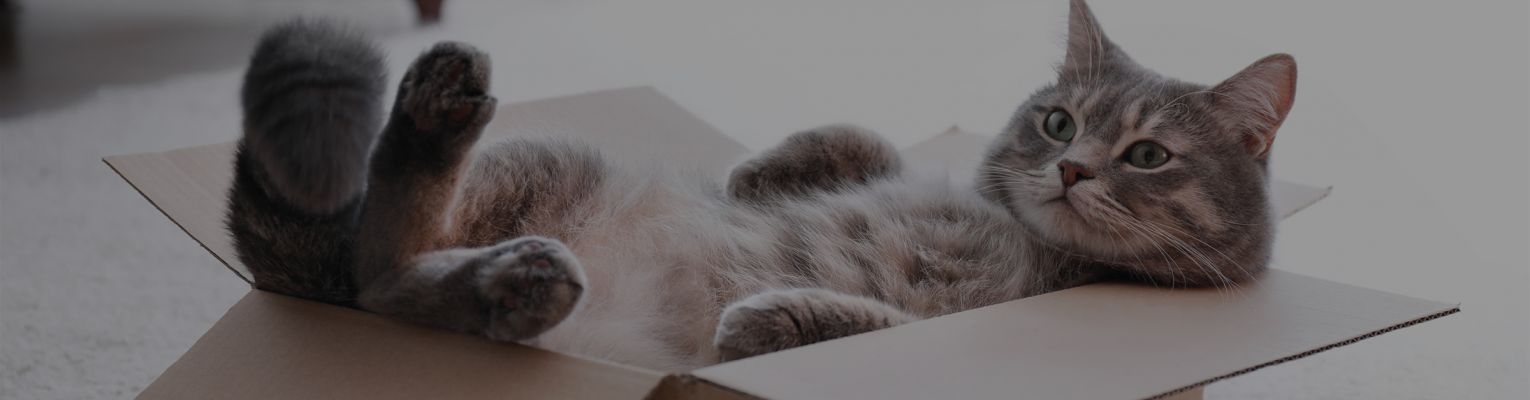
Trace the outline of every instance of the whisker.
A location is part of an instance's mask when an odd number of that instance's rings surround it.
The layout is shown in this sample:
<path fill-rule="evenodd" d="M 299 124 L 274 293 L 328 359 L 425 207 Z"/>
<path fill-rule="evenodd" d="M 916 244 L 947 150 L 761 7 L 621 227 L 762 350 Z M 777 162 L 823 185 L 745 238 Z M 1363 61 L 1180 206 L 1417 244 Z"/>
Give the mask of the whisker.
<path fill-rule="evenodd" d="M 1186 249 L 1191 251 L 1193 257 L 1197 258 L 1211 267 L 1211 272 L 1214 272 L 1221 279 L 1223 286 L 1227 289 L 1229 293 L 1235 293 L 1238 288 L 1234 281 L 1226 276 L 1207 255 L 1198 248 L 1194 247 L 1180 239 L 1176 238 L 1175 240 L 1181 243 Z M 1205 243 L 1192 235 L 1184 235 L 1200 242 L 1207 247 L 1219 252 L 1221 251 Z M 1238 263 L 1234 262 L 1232 264 L 1247 273 Z M 1167 226 L 1156 224 L 1161 230 Z M 1224 258 L 1232 262 L 1231 258 L 1223 254 Z"/>
<path fill-rule="evenodd" d="M 1208 266 L 1205 257 L 1201 255 L 1181 240 L 1177 239 L 1158 229 L 1150 225 L 1143 224 L 1143 228 L 1151 232 L 1158 237 L 1166 241 L 1169 245 L 1188 257 L 1190 262 L 1207 277 L 1211 277 L 1213 273 L 1220 275 L 1220 272 L 1213 266 Z M 1220 291 L 1221 287 L 1217 285 L 1214 281 L 1212 286 Z M 1226 280 L 1225 276 L 1221 276 L 1221 280 Z"/>
<path fill-rule="evenodd" d="M 1240 276 L 1251 276 L 1252 274 L 1246 267 L 1226 254 L 1217 247 L 1206 242 L 1195 235 L 1191 235 L 1184 231 L 1176 227 L 1160 224 L 1160 227 L 1174 230 L 1185 236 L 1195 240 L 1205 247 L 1211 249 L 1216 252 L 1229 262 L 1233 266 L 1237 268 L 1242 275 Z M 1232 282 L 1228 281 L 1230 285 Z"/>
<path fill-rule="evenodd" d="M 1139 236 L 1145 239 L 1162 256 L 1164 261 L 1170 268 L 1170 287 L 1177 287 L 1173 279 L 1181 274 L 1177 262 L 1172 259 L 1159 243 L 1143 230 L 1137 226 L 1130 220 L 1124 220 L 1127 224 L 1123 226 L 1131 230 Z"/>
<path fill-rule="evenodd" d="M 1196 246 L 1191 245 L 1180 236 L 1195 240 L 1203 246 L 1211 249 L 1226 259 L 1247 276 L 1247 269 L 1220 250 L 1197 237 L 1177 228 L 1157 223 L 1137 217 L 1131 210 L 1112 197 L 1104 196 L 1101 202 L 1106 205 L 1114 212 L 1120 214 L 1118 220 L 1132 225 L 1137 229 L 1143 231 L 1148 235 L 1162 240 L 1186 256 L 1197 268 L 1209 277 L 1215 276 L 1219 281 L 1211 283 L 1220 291 L 1224 288 L 1234 288 L 1233 281 L 1222 272 L 1217 262 Z M 1176 234 L 1170 234 L 1171 228 Z"/>
<path fill-rule="evenodd" d="M 1109 231 L 1122 242 L 1126 242 L 1127 240 L 1125 236 L 1118 227 L 1112 226 Z M 1141 258 L 1134 252 L 1128 252 L 1135 260 L 1140 269 L 1140 267 L 1145 264 Z M 1159 286 L 1152 274 L 1148 274 L 1147 277 L 1151 285 L 1157 287 Z"/>

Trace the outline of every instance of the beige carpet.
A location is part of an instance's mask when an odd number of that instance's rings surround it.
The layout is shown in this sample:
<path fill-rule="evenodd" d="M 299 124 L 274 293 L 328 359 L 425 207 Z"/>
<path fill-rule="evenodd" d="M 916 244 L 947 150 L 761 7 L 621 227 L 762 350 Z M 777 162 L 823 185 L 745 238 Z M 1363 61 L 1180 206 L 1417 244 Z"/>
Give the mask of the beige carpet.
<path fill-rule="evenodd" d="M 1275 174 L 1300 182 L 1336 185 L 1333 197 L 1282 225 L 1276 263 L 1287 270 L 1420 297 L 1463 303 L 1461 314 L 1213 385 L 1210 398 L 1526 398 L 1529 325 L 1530 162 L 1530 122 L 1528 4 L 1482 0 L 1473 5 L 1390 2 L 1351 3 L 1176 0 L 1133 2 L 1099 0 L 1094 6 L 1109 34 L 1139 61 L 1172 75 L 1203 82 L 1219 79 L 1266 53 L 1289 51 L 1303 68 L 1297 106 L 1276 145 Z M 143 2 L 162 9 L 133 11 L 210 29 L 228 25 L 227 46 L 249 46 L 259 23 L 300 11 L 339 14 L 383 35 L 396 76 L 415 53 L 439 38 L 459 39 L 481 45 L 495 57 L 495 93 L 505 102 L 631 85 L 652 84 L 753 149 L 768 146 L 793 130 L 827 122 L 853 121 L 876 129 L 903 145 L 957 123 L 970 130 L 996 131 L 1019 100 L 1047 79 L 1060 55 L 1064 2 L 935 2 L 886 8 L 882 2 L 779 1 L 738 4 L 670 0 L 642 3 L 615 1 L 545 2 L 449 1 L 445 26 L 412 31 L 404 6 L 348 8 L 339 3 L 160 0 Z M 195 340 L 246 288 L 98 162 L 102 155 L 166 149 L 236 138 L 239 58 L 218 45 L 198 42 L 156 47 L 133 41 L 144 27 L 101 33 L 139 51 L 113 53 L 123 61 L 62 58 L 76 76 L 121 73 L 0 121 L 0 398 L 122 398 L 136 394 Z M 81 0 L 51 0 L 102 24 L 114 10 Z M 195 64 L 131 62 L 144 57 L 185 57 Z M 133 75 L 112 69 L 134 66 L 175 71 Z M 36 83 L 59 76 L 33 70 Z M 175 50 L 209 45 L 206 53 Z"/>

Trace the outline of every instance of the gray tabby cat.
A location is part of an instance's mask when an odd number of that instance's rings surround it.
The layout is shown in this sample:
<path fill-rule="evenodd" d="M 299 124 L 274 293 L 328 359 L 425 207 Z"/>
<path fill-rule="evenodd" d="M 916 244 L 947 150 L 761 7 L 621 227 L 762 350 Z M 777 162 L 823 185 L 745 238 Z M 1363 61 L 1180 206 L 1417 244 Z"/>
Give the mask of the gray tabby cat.
<path fill-rule="evenodd" d="M 848 125 L 795 133 L 785 143 L 736 168 L 724 187 L 695 175 L 618 165 L 581 144 L 558 141 L 512 140 L 471 150 L 495 110 L 487 56 L 461 43 L 440 43 L 418 58 L 401 82 L 391 117 L 378 129 L 384 66 L 376 50 L 353 34 L 322 24 L 297 22 L 270 31 L 253 57 L 244 88 L 245 122 L 228 220 L 242 258 L 261 289 L 355 307 L 412 322 L 663 370 L 678 370 L 800 346 L 1111 278 L 1134 279 L 1171 287 L 1226 285 L 1253 278 L 1266 267 L 1273 227 L 1266 194 L 1268 157 L 1275 134 L 1292 104 L 1296 74 L 1293 58 L 1281 53 L 1261 60 L 1212 87 L 1165 78 L 1138 65 L 1106 38 L 1082 0 L 1071 3 L 1067 51 L 1055 83 L 1041 88 L 1024 103 L 988 151 L 973 187 L 903 176 L 897 151 L 874 134 Z"/>

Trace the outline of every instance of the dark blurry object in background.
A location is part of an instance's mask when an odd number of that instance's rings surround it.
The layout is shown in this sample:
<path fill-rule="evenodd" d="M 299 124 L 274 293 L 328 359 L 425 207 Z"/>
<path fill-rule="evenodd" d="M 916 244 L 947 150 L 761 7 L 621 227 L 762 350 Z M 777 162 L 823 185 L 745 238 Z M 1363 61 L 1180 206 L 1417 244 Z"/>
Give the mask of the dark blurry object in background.
<path fill-rule="evenodd" d="M 15 5 L 9 0 L 0 0 L 0 71 L 9 71 L 17 65 L 17 58 L 16 19 L 15 15 L 18 11 Z"/>
<path fill-rule="evenodd" d="M 413 0 L 419 13 L 419 19 L 422 24 L 433 24 L 439 22 L 441 15 L 441 10 L 444 0 Z M 1 3 L 9 0 L 0 0 Z"/>

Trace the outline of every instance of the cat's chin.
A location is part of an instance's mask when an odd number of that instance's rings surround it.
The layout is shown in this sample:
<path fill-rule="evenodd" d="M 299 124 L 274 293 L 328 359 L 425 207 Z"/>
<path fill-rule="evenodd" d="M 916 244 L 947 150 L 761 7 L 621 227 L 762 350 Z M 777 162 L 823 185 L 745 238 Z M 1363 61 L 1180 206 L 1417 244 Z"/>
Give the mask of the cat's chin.
<path fill-rule="evenodd" d="M 1142 248 L 1152 245 L 1143 243 L 1130 233 L 1114 231 L 1101 222 L 1092 220 L 1082 212 L 1074 202 L 1065 197 L 1060 197 L 1043 201 L 1022 214 L 1026 224 L 1045 242 L 1069 252 L 1103 260 L 1118 259 L 1135 254 Z"/>

